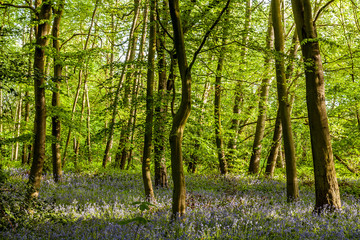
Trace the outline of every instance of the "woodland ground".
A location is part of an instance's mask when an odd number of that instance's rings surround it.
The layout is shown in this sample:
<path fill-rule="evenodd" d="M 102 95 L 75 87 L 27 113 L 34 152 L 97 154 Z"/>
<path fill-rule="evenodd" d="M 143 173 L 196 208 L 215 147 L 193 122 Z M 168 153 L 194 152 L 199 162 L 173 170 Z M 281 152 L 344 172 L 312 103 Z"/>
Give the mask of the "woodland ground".
<path fill-rule="evenodd" d="M 63 183 L 55 184 L 50 176 L 44 176 L 37 206 L 32 215 L 24 213 L 21 203 L 22 192 L 28 176 L 25 170 L 19 169 L 7 170 L 7 181 L 1 185 L 3 189 L 13 189 L 2 193 L 2 211 L 1 222 L 0 239 L 166 239 L 360 239 L 360 200 L 359 179 L 339 179 L 343 207 L 341 212 L 317 214 L 312 213 L 315 200 L 312 182 L 300 182 L 301 200 L 295 203 L 286 203 L 285 184 L 283 179 L 270 180 L 242 175 L 234 175 L 223 178 L 216 175 L 187 175 L 187 216 L 181 221 L 170 222 L 170 216 L 172 189 L 155 189 L 157 202 L 148 209 L 142 203 L 144 194 L 141 173 L 134 171 L 90 174 L 65 174 Z"/>

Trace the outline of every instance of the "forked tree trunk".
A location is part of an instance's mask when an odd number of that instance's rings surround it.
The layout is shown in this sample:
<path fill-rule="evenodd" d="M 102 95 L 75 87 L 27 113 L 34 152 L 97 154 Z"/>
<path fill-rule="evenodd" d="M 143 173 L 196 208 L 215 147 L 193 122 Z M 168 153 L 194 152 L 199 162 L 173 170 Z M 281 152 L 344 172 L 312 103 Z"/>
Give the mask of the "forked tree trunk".
<path fill-rule="evenodd" d="M 299 39 L 301 45 L 304 63 L 306 82 L 306 96 L 311 140 L 315 180 L 315 187 L 316 197 L 315 212 L 321 212 L 324 208 L 331 209 L 341 209 L 341 204 L 340 195 L 335 170 L 329 129 L 325 101 L 325 95 L 324 76 L 318 40 L 317 39 L 316 27 L 313 21 L 311 4 L 310 0 L 292 0 L 292 7 Z"/>
<path fill-rule="evenodd" d="M 277 84 L 278 97 L 280 114 L 281 121 L 283 133 L 284 146 L 285 154 L 286 172 L 287 192 L 287 201 L 294 201 L 299 198 L 299 194 L 297 176 L 296 167 L 295 146 L 293 138 L 290 113 L 286 83 L 285 69 L 284 58 L 284 37 L 281 13 L 280 10 L 280 0 L 272 0 L 271 3 L 272 15 L 275 39 L 275 44 L 276 56 L 275 61 Z"/>
<path fill-rule="evenodd" d="M 171 158 L 172 174 L 174 185 L 172 211 L 172 219 L 175 219 L 184 215 L 186 210 L 186 192 L 183 166 L 182 147 L 182 142 L 184 129 L 188 118 L 190 114 L 191 106 L 191 68 L 195 62 L 197 56 L 200 52 L 212 30 L 220 20 L 222 15 L 229 6 L 230 0 L 227 1 L 225 6 L 216 20 L 206 33 L 199 47 L 195 52 L 192 60 L 189 66 L 188 66 L 186 54 L 184 37 L 178 0 L 170 0 L 169 3 L 170 15 L 171 17 L 174 35 L 174 45 L 175 45 L 178 62 L 182 85 L 181 103 L 178 110 L 173 118 L 172 127 L 169 138 L 171 150 Z"/>
<path fill-rule="evenodd" d="M 40 25 L 39 23 L 36 38 L 36 43 L 34 57 L 34 80 L 35 102 L 34 136 L 33 160 L 29 176 L 28 189 L 28 197 L 29 199 L 37 197 L 40 186 L 41 178 L 45 157 L 46 122 L 45 88 L 43 86 L 46 80 L 45 71 L 45 50 L 48 44 L 48 36 L 50 29 L 49 21 L 51 16 L 51 3 L 47 1 L 42 3 L 39 15 Z"/>
<path fill-rule="evenodd" d="M 277 162 L 279 150 L 281 143 L 282 135 L 282 131 L 280 115 L 279 109 L 278 108 L 277 113 L 276 120 L 274 128 L 274 132 L 269 156 L 267 160 L 266 170 L 265 171 L 265 175 L 271 178 L 272 178 L 274 173 L 276 164 Z M 295 59 L 299 46 L 296 29 L 295 31 L 292 39 L 292 43 L 289 56 L 290 56 L 286 72 L 286 76 L 287 82 L 293 77 L 293 73 L 295 65 Z M 293 94 L 292 97 L 290 101 L 290 114 L 293 105 L 294 99 L 295 99 Z"/>
<path fill-rule="evenodd" d="M 172 213 L 173 218 L 184 216 L 186 209 L 186 193 L 184 173 L 183 167 L 182 146 L 183 133 L 186 122 L 190 114 L 191 104 L 191 72 L 188 66 L 185 48 L 184 37 L 178 0 L 169 0 L 169 6 L 174 35 L 174 41 L 178 62 L 182 85 L 182 96 L 179 108 L 174 117 L 169 138 L 171 150 L 171 156 L 172 176 L 174 184 L 173 196 Z"/>
<path fill-rule="evenodd" d="M 52 106 L 54 107 L 55 113 L 52 118 L 52 134 L 53 138 L 52 149 L 53 177 L 55 182 L 61 181 L 62 175 L 61 156 L 60 147 L 61 137 L 60 133 L 61 129 L 61 124 L 58 113 L 60 106 L 60 85 L 62 77 L 62 66 L 60 62 L 60 44 L 59 40 L 60 30 L 60 24 L 64 6 L 65 1 L 60 1 L 59 5 L 54 8 L 54 12 L 55 16 L 53 22 L 52 32 L 53 42 L 53 47 L 55 51 L 54 64 L 54 75 L 53 80 L 55 84 L 55 91 L 53 91 L 52 100 Z"/>
<path fill-rule="evenodd" d="M 266 116 L 268 98 L 270 85 L 271 81 L 271 77 L 269 76 L 271 56 L 267 53 L 266 53 L 264 61 L 264 77 L 262 80 L 260 88 L 260 96 L 258 108 L 259 109 L 254 139 L 251 157 L 249 167 L 249 173 L 253 174 L 257 174 L 259 172 L 260 166 L 261 151 L 262 147 L 262 142 L 264 135 Z M 266 39 L 266 49 L 271 50 L 273 46 L 274 36 L 272 24 L 271 13 L 270 11 L 268 23 L 268 27 Z"/>
<path fill-rule="evenodd" d="M 150 160 L 152 140 L 153 116 L 153 96 L 155 64 L 156 33 L 156 18 L 155 16 L 156 0 L 150 0 L 150 16 L 149 41 L 148 58 L 147 81 L 146 106 L 146 111 L 145 132 L 143 153 L 142 164 L 142 173 L 145 191 L 145 195 L 147 200 L 150 202 L 156 201 L 155 200 L 152 184 L 150 166 Z"/>

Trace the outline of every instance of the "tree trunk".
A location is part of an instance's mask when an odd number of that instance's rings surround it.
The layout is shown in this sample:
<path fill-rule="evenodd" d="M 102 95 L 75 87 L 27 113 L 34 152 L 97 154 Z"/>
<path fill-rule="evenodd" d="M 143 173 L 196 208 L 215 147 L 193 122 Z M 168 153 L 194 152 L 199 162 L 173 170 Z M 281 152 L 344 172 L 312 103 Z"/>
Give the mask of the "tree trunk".
<path fill-rule="evenodd" d="M 239 81 L 235 88 L 235 98 L 233 110 L 234 117 L 231 122 L 230 130 L 232 130 L 232 135 L 228 143 L 228 150 L 229 152 L 227 158 L 229 164 L 234 159 L 235 155 L 234 156 L 237 146 L 237 137 L 239 133 L 239 128 L 240 122 L 239 117 L 241 109 L 241 104 L 243 101 L 243 96 L 242 83 L 243 82 Z M 240 60 L 241 64 L 245 64 L 245 60 L 249 38 L 249 31 L 251 23 L 251 0 L 247 0 L 246 4 L 245 17 L 244 28 L 244 32 L 241 43 L 242 47 L 240 51 Z"/>
<path fill-rule="evenodd" d="M 142 163 L 142 173 L 145 191 L 146 199 L 150 202 L 154 202 L 155 200 L 154 194 L 152 186 L 150 167 L 150 160 L 152 139 L 153 111 L 153 94 L 154 82 L 155 60 L 156 36 L 156 29 L 155 25 L 156 23 L 155 12 L 156 4 L 156 0 L 150 0 L 150 14 L 149 43 L 148 58 L 147 81 L 146 108 L 145 134 L 144 143 Z"/>
<path fill-rule="evenodd" d="M 172 218 L 180 217 L 184 215 L 186 210 L 186 194 L 184 172 L 183 168 L 182 145 L 183 133 L 186 122 L 190 114 L 191 104 L 191 72 L 188 66 L 186 55 L 183 30 L 180 16 L 179 1 L 177 0 L 169 0 L 169 6 L 173 29 L 174 35 L 174 41 L 178 62 L 179 69 L 181 77 L 182 87 L 181 102 L 178 110 L 173 118 L 172 126 L 169 138 L 171 150 L 171 156 L 172 176 L 174 184 L 172 211 Z"/>
<path fill-rule="evenodd" d="M 270 63 L 271 59 L 270 55 L 266 53 L 264 61 L 264 69 L 265 71 L 260 88 L 260 98 L 258 107 L 259 109 L 257 120 L 256 128 L 253 145 L 249 168 L 249 173 L 253 174 L 257 174 L 259 171 L 261 154 L 262 142 L 264 135 L 266 116 L 267 105 L 269 92 L 270 82 L 271 84 L 271 78 L 268 73 L 270 70 Z M 274 36 L 271 17 L 271 13 L 269 14 L 268 27 L 266 41 L 266 49 L 271 50 L 273 46 Z"/>
<path fill-rule="evenodd" d="M 53 173 L 54 181 L 57 182 L 61 181 L 62 176 L 61 155 L 60 149 L 61 135 L 61 123 L 59 117 L 58 112 L 60 108 L 60 85 L 62 77 L 62 66 L 60 62 L 60 42 L 59 44 L 60 25 L 61 19 L 65 2 L 61 0 L 59 4 L 54 10 L 55 17 L 53 21 L 52 35 L 53 39 L 53 47 L 55 51 L 54 64 L 54 76 L 53 80 L 55 84 L 55 91 L 53 91 L 52 100 L 52 106 L 54 107 L 55 113 L 52 118 L 52 137 L 53 135 L 52 151 Z"/>
<path fill-rule="evenodd" d="M 278 108 L 277 113 L 276 120 L 274 129 L 274 133 L 271 147 L 269 156 L 267 160 L 267 164 L 266 168 L 265 173 L 268 177 L 272 178 L 274 173 L 275 168 L 278 156 L 279 149 L 281 144 L 282 132 L 281 122 L 279 109 Z M 297 33 L 295 29 L 295 31 L 292 39 L 292 43 L 290 51 L 290 56 L 286 72 L 286 77 L 288 83 L 291 78 L 292 78 L 295 65 L 295 59 L 299 45 L 298 40 Z M 291 96 L 290 105 L 290 114 L 292 109 L 292 108 L 294 100 L 295 100 L 294 95 Z"/>
<path fill-rule="evenodd" d="M 201 102 L 200 110 L 201 112 L 199 120 L 199 127 L 198 127 L 194 141 L 194 145 L 192 155 L 191 153 L 190 159 L 188 165 L 188 172 L 195 173 L 196 173 L 197 167 L 199 161 L 200 155 L 199 153 L 200 149 L 200 143 L 199 138 L 202 136 L 203 132 L 203 126 L 205 114 L 205 106 L 207 103 L 211 88 L 210 82 L 206 81 L 204 85 L 204 90 L 202 95 Z"/>
<path fill-rule="evenodd" d="M 215 82 L 215 89 L 214 110 L 215 130 L 215 134 L 217 150 L 220 172 L 222 175 L 226 175 L 228 172 L 227 162 L 224 151 L 223 144 L 223 136 L 221 124 L 221 108 L 222 76 L 222 71 L 224 62 L 224 58 L 226 50 L 226 45 L 227 27 L 229 26 L 224 26 L 223 29 L 222 46 L 220 49 L 220 53 L 218 61 Z M 226 20 L 224 24 L 229 25 Z M 226 14 L 229 14 L 228 10 Z"/>
<path fill-rule="evenodd" d="M 140 87 L 140 80 L 142 77 L 142 68 L 144 68 L 140 65 L 136 68 L 137 70 L 135 80 L 133 84 L 133 88 L 132 90 L 133 94 L 131 102 L 130 116 L 128 124 L 128 128 L 130 131 L 130 143 L 129 154 L 127 154 L 127 169 L 129 169 L 131 164 L 132 155 L 134 139 L 135 135 L 136 121 L 137 115 L 138 99 L 138 95 Z M 138 62 L 142 62 L 144 58 L 144 48 L 146 40 L 147 24 L 148 20 L 148 11 L 146 6 L 145 6 L 143 14 L 143 20 L 144 24 L 143 25 L 138 56 Z"/>
<path fill-rule="evenodd" d="M 45 92 L 45 88 L 42 86 L 46 83 L 45 68 L 45 50 L 48 44 L 48 40 L 47 36 L 50 30 L 50 26 L 49 22 L 51 15 L 51 3 L 45 1 L 41 6 L 39 17 L 40 22 L 36 36 L 36 44 L 34 56 L 34 80 L 35 102 L 34 136 L 33 159 L 29 177 L 29 182 L 28 197 L 29 199 L 37 197 L 40 186 L 42 172 L 44 163 L 45 155 L 46 124 L 46 115 Z"/>
<path fill-rule="evenodd" d="M 156 105 L 155 109 L 154 134 L 154 152 L 155 174 L 155 186 L 164 187 L 168 187 L 165 152 L 166 140 L 165 134 L 166 134 L 167 115 L 168 95 L 167 86 L 166 65 L 165 46 L 166 38 L 166 34 L 164 30 L 160 28 L 159 23 L 157 26 L 157 49 L 158 63 L 157 61 L 158 69 L 158 96 Z M 164 17 L 165 15 L 166 1 L 163 1 L 163 4 L 161 12 Z M 169 19 L 161 19 L 162 22 L 165 22 Z"/>
<path fill-rule="evenodd" d="M 280 0 L 272 0 L 271 4 L 273 25 L 274 28 L 276 56 L 275 61 L 277 84 L 278 97 L 280 114 L 281 122 L 282 126 L 283 136 L 285 155 L 286 171 L 287 189 L 287 198 L 288 202 L 297 200 L 299 198 L 299 194 L 297 176 L 296 168 L 295 147 L 292 131 L 291 122 L 290 111 L 289 107 L 287 89 L 286 87 L 287 83 L 285 74 L 284 55 L 284 37 L 281 13 L 280 10 Z"/>
<path fill-rule="evenodd" d="M 127 67 L 127 65 L 130 59 L 131 55 L 131 49 L 133 48 L 134 42 L 134 34 L 136 29 L 139 13 L 139 9 L 140 0 L 135 0 L 135 4 L 134 15 L 132 26 L 130 30 L 129 38 L 130 40 L 129 42 L 125 60 L 125 64 L 122 70 L 121 74 L 116 91 L 113 105 L 113 109 L 111 121 L 109 126 L 109 130 L 107 142 L 106 147 L 104 154 L 102 166 L 105 168 L 109 160 L 110 155 L 110 151 L 112 147 L 113 143 L 113 137 L 116 117 L 118 108 L 118 104 L 120 96 L 120 91 L 125 78 Z"/>
<path fill-rule="evenodd" d="M 282 130 L 280 114 L 280 110 L 278 109 L 274 128 L 274 132 L 269 156 L 267 160 L 266 170 L 265 171 L 265 175 L 271 178 L 272 178 L 275 170 L 277 159 L 278 159 L 282 136 Z"/>
<path fill-rule="evenodd" d="M 94 8 L 92 15 L 90 26 L 88 32 L 84 46 L 83 50 L 86 50 L 88 45 L 91 33 L 94 23 L 96 13 L 98 5 L 99 0 L 96 0 Z M 76 107 L 79 96 L 82 83 L 82 69 L 80 69 L 79 74 L 79 79 L 77 89 L 74 100 L 72 110 L 72 114 L 71 119 L 73 119 L 74 114 L 76 110 Z M 71 132 L 72 130 L 70 126 L 68 133 L 67 138 L 65 145 L 64 154 L 63 158 L 62 165 L 65 166 L 66 160 L 67 148 L 70 142 Z M 77 151 L 75 148 L 75 156 L 77 157 Z M 76 139 L 73 140 L 76 141 Z"/>
<path fill-rule="evenodd" d="M 321 212 L 324 208 L 331 209 L 341 209 L 341 204 L 340 195 L 336 175 L 327 116 L 325 101 L 325 95 L 324 76 L 321 59 L 319 45 L 317 38 L 315 22 L 313 22 L 311 4 L 309 0 L 292 0 L 292 7 L 304 59 L 305 74 L 306 80 L 306 96 L 308 112 L 311 140 L 315 180 L 315 187 L 316 197 L 315 212 Z"/>

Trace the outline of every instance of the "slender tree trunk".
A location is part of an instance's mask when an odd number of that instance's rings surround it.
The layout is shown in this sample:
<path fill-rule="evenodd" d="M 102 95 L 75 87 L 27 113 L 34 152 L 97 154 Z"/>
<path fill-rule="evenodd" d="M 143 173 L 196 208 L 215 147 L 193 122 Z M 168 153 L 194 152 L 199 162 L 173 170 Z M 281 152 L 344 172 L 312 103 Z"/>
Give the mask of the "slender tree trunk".
<path fill-rule="evenodd" d="M 21 94 L 20 92 L 19 99 L 16 114 L 15 118 L 16 120 L 15 125 L 16 137 L 18 137 L 20 136 L 21 124 L 22 108 L 22 104 L 23 100 L 22 99 Z M 14 153 L 14 159 L 12 159 L 16 161 L 18 160 L 19 148 L 19 143 L 18 140 L 15 144 Z"/>
<path fill-rule="evenodd" d="M 282 130 L 280 114 L 280 110 L 278 109 L 274 128 L 274 132 L 269 157 L 268 156 L 267 163 L 265 173 L 268 177 L 272 178 L 275 170 L 276 164 L 278 157 L 281 143 L 282 135 Z"/>
<path fill-rule="evenodd" d="M 142 173 L 145 191 L 145 195 L 147 200 L 151 202 L 155 201 L 155 198 L 152 186 L 150 167 L 150 160 L 152 140 L 153 110 L 153 94 L 154 82 L 155 60 L 156 36 L 156 26 L 155 28 L 156 21 L 155 12 L 156 4 L 156 0 L 150 0 L 150 13 L 149 44 L 148 59 L 147 82 L 146 105 L 145 137 L 144 140 L 144 145 L 142 163 Z"/>
<path fill-rule="evenodd" d="M 47 36 L 50 30 L 50 26 L 49 22 L 51 15 L 51 3 L 46 1 L 42 3 L 40 11 L 38 15 L 40 22 L 36 36 L 36 44 L 34 58 L 34 80 L 35 102 L 34 139 L 33 160 L 29 177 L 29 181 L 28 198 L 36 198 L 40 187 L 41 177 L 44 163 L 45 155 L 46 122 L 45 88 L 43 86 L 46 80 L 45 73 L 45 50 L 48 44 L 48 40 Z"/>
<path fill-rule="evenodd" d="M 278 157 L 278 154 L 281 143 L 282 135 L 282 131 L 280 115 L 279 109 L 278 108 L 277 115 L 274 130 L 273 138 L 269 156 L 267 160 L 267 164 L 266 168 L 265 173 L 268 177 L 272 178 L 274 173 L 275 168 Z M 292 78 L 295 65 L 295 59 L 299 45 L 298 42 L 297 33 L 295 30 L 292 40 L 292 45 L 290 51 L 290 57 L 285 75 L 288 83 L 291 78 Z M 290 114 L 291 112 L 294 100 L 294 95 L 292 95 L 290 102 Z M 297 85 L 295 84 L 293 83 L 293 85 Z"/>
<path fill-rule="evenodd" d="M 316 197 L 315 212 L 321 212 L 324 208 L 331 209 L 341 209 L 341 204 L 340 195 L 335 170 L 329 129 L 325 101 L 325 95 L 324 76 L 318 40 L 317 39 L 316 27 L 312 17 L 311 1 L 307 0 L 292 0 L 292 7 L 304 59 L 305 74 L 306 80 L 306 96 L 308 112 L 311 140 L 314 168 Z"/>
<path fill-rule="evenodd" d="M 113 105 L 113 109 L 111 121 L 109 126 L 109 130 L 107 142 L 102 164 L 104 168 L 105 168 L 109 160 L 110 155 L 110 151 L 112 147 L 113 143 L 113 138 L 115 123 L 120 95 L 120 93 L 121 87 L 124 81 L 127 69 L 127 63 L 129 62 L 131 55 L 131 49 L 133 48 L 133 44 L 134 34 L 136 29 L 139 13 L 139 9 L 140 0 L 135 0 L 135 7 L 134 12 L 135 10 L 132 26 L 130 30 L 129 39 L 130 39 L 127 51 L 125 60 L 125 64 L 122 70 L 119 82 L 116 90 L 115 97 Z"/>
<path fill-rule="evenodd" d="M 224 58 L 226 50 L 226 45 L 227 27 L 229 26 L 224 26 L 223 29 L 222 46 L 220 49 L 220 53 L 218 61 L 215 82 L 215 89 L 214 110 L 215 130 L 215 134 L 217 150 L 220 172 L 222 175 L 226 175 L 228 172 L 227 162 L 224 151 L 223 144 L 223 136 L 221 124 L 221 103 L 222 81 L 222 71 L 224 63 Z M 226 20 L 224 24 L 229 25 Z M 229 14 L 229 11 L 226 12 Z"/>
<path fill-rule="evenodd" d="M 285 68 L 284 63 L 284 36 L 282 23 L 282 19 L 280 9 L 280 0 L 272 0 L 271 4 L 273 25 L 274 29 L 275 41 L 275 45 L 276 55 L 275 62 L 277 81 L 278 98 L 279 104 L 280 116 L 282 125 L 283 135 L 285 154 L 286 170 L 287 188 L 287 201 L 294 201 L 299 198 L 299 194 L 297 176 L 296 169 L 295 146 L 292 133 L 290 112 L 286 84 Z"/>
<path fill-rule="evenodd" d="M 86 147 L 87 145 L 87 158 L 89 163 L 92 162 L 91 155 L 91 120 L 91 109 L 89 97 L 89 93 L 88 88 L 86 83 L 84 87 L 84 88 L 86 100 L 87 114 L 86 120 L 87 130 Z"/>
<path fill-rule="evenodd" d="M 142 77 L 142 69 L 143 67 L 141 65 L 137 67 L 137 71 L 135 75 L 135 80 L 133 84 L 133 88 L 132 90 L 133 94 L 131 102 L 132 103 L 131 105 L 130 116 L 128 124 L 128 129 L 130 129 L 130 144 L 129 153 L 127 156 L 127 169 L 129 169 L 130 168 L 132 156 L 135 133 L 136 123 L 137 114 L 138 100 L 138 95 L 140 87 L 140 80 Z M 145 6 L 143 14 L 143 20 L 144 24 L 143 25 L 138 56 L 138 62 L 142 62 L 144 58 L 144 48 L 146 40 L 147 27 L 148 17 L 148 13 L 147 6 Z"/>
<path fill-rule="evenodd" d="M 231 136 L 227 146 L 229 152 L 227 158 L 229 164 L 234 159 L 237 146 L 237 137 L 239 134 L 239 128 L 240 122 L 239 117 L 243 100 L 243 89 L 242 91 L 243 86 L 241 81 L 239 81 L 235 88 L 235 98 L 233 110 L 234 117 L 231 122 L 230 130 L 231 130 L 233 135 Z M 241 43 L 242 47 L 240 51 L 240 63 L 245 65 L 245 60 L 247 51 L 247 47 L 249 39 L 249 31 L 251 23 L 251 0 L 247 0 L 246 3 L 245 17 L 244 28 L 244 33 L 242 37 Z"/>
<path fill-rule="evenodd" d="M 30 116 L 30 110 L 29 91 L 26 91 L 25 94 L 25 107 L 24 116 L 25 126 L 24 125 L 25 129 L 30 119 L 29 114 Z M 24 142 L 22 152 L 22 164 L 24 165 L 28 163 L 29 163 L 28 153 L 31 148 L 31 145 Z"/>
<path fill-rule="evenodd" d="M 157 26 L 157 49 L 158 63 L 157 61 L 158 69 L 158 93 L 155 110 L 154 129 L 154 152 L 155 174 L 155 186 L 168 187 L 165 152 L 166 140 L 166 133 L 167 115 L 168 95 L 167 86 L 166 65 L 165 46 L 166 38 L 166 34 L 164 30 L 160 28 L 159 23 Z M 166 1 L 162 1 L 162 8 L 161 12 L 164 17 L 165 15 L 166 5 Z M 164 18 L 160 20 L 163 22 L 167 22 L 168 19 Z"/>
<path fill-rule="evenodd" d="M 60 62 L 60 44 L 59 40 L 60 30 L 60 24 L 64 6 L 65 1 L 60 1 L 59 5 L 54 9 L 55 18 L 54 18 L 52 30 L 53 43 L 53 47 L 55 51 L 54 64 L 54 76 L 53 80 L 55 84 L 55 91 L 53 91 L 52 100 L 52 106 L 54 107 L 55 113 L 52 118 L 52 137 L 53 135 L 52 151 L 53 173 L 54 181 L 57 182 L 61 181 L 62 176 L 61 155 L 60 149 L 61 137 L 61 124 L 58 113 L 60 106 L 60 85 L 62 77 L 62 66 Z"/>
<path fill-rule="evenodd" d="M 94 24 L 95 16 L 96 14 L 99 1 L 100 0 L 96 0 L 94 8 L 90 25 L 86 39 L 83 50 L 86 50 L 88 46 L 92 29 Z M 71 119 L 72 121 L 75 112 L 77 103 L 80 93 L 80 91 L 82 83 L 82 69 L 80 69 L 79 74 L 79 79 L 77 88 L 74 100 L 72 110 L 72 114 Z M 67 135 L 67 139 L 65 145 L 63 158 L 62 165 L 65 166 L 67 154 L 67 148 L 70 142 L 72 128 L 70 127 Z M 75 153 L 75 157 L 77 155 L 76 151 Z"/>
<path fill-rule="evenodd" d="M 266 116 L 267 106 L 269 91 L 271 81 L 271 77 L 269 76 L 271 56 L 266 53 L 264 61 L 264 77 L 261 84 L 260 89 L 260 98 L 258 108 L 259 110 L 257 120 L 256 128 L 253 145 L 249 168 L 249 173 L 254 174 L 258 174 L 260 167 L 260 162 L 261 154 L 262 142 L 264 135 Z M 269 15 L 267 35 L 266 38 L 266 49 L 271 50 L 273 47 L 274 36 L 271 17 L 271 12 Z"/>
<path fill-rule="evenodd" d="M 199 121 L 199 126 L 195 134 L 194 145 L 193 150 L 191 154 L 190 159 L 188 163 L 188 172 L 195 173 L 196 173 L 198 163 L 199 163 L 200 156 L 199 152 L 200 150 L 200 143 L 199 138 L 202 136 L 203 132 L 203 126 L 205 114 L 205 106 L 207 103 L 211 88 L 210 82 L 206 81 L 204 85 L 204 90 L 201 99 L 200 111 L 201 111 L 200 117 L 198 123 Z"/>

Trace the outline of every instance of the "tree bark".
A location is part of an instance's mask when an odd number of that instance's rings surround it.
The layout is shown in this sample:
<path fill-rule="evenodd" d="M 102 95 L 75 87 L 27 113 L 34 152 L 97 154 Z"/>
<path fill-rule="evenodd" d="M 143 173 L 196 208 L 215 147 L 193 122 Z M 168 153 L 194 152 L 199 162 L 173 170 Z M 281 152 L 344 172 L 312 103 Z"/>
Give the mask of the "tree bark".
<path fill-rule="evenodd" d="M 34 80 L 35 102 L 34 139 L 33 160 L 30 172 L 28 186 L 29 184 L 28 195 L 29 199 L 37 197 L 40 186 L 42 172 L 44 163 L 45 155 L 46 124 L 46 115 L 45 92 L 45 88 L 43 87 L 46 81 L 45 72 L 45 50 L 48 44 L 48 40 L 47 36 L 50 30 L 50 26 L 49 22 L 51 15 L 51 3 L 47 1 L 42 3 L 38 18 L 40 21 L 36 36 L 36 44 L 34 56 Z"/>
<path fill-rule="evenodd" d="M 268 177 L 272 178 L 273 176 L 277 160 L 279 155 L 278 156 L 280 145 L 281 147 L 282 131 L 281 122 L 279 109 L 278 108 L 277 113 L 276 122 L 275 122 L 273 138 L 269 156 L 267 160 L 267 163 L 265 173 Z M 292 78 L 295 65 L 294 65 L 297 52 L 299 46 L 297 34 L 296 29 L 295 31 L 292 39 L 292 43 L 290 51 L 290 57 L 285 75 L 288 83 L 291 78 Z M 294 95 L 292 95 L 290 102 L 290 114 L 291 112 L 294 100 Z"/>
<path fill-rule="evenodd" d="M 55 18 L 54 16 L 52 31 L 53 43 L 53 47 L 55 51 L 54 62 L 54 75 L 53 80 L 55 84 L 55 91 L 53 91 L 52 100 L 52 105 L 55 111 L 55 112 L 52 118 L 52 134 L 53 138 L 52 147 L 53 177 L 55 182 L 60 182 L 62 177 L 61 154 L 60 150 L 61 136 L 61 124 L 58 112 L 60 108 L 60 85 L 62 77 L 62 66 L 60 56 L 60 44 L 59 40 L 60 30 L 60 24 L 64 6 L 65 1 L 60 1 L 59 4 L 54 10 Z"/>
<path fill-rule="evenodd" d="M 289 105 L 288 101 L 287 86 L 286 88 L 287 83 L 285 74 L 284 53 L 284 37 L 281 12 L 280 11 L 280 0 L 272 0 L 271 3 L 273 25 L 274 29 L 275 43 L 276 56 L 275 61 L 277 84 L 278 98 L 280 114 L 283 136 L 285 155 L 286 170 L 287 200 L 288 202 L 295 201 L 299 198 L 299 194 L 297 176 L 296 167 L 295 146 L 293 138 Z"/>
<path fill-rule="evenodd" d="M 171 156 L 172 176 L 174 184 L 173 196 L 172 213 L 173 218 L 184 216 L 186 209 L 186 194 L 184 172 L 183 168 L 182 145 L 183 133 L 186 122 L 190 114 L 191 106 L 191 72 L 188 66 L 185 48 L 184 37 L 178 0 L 169 0 L 169 6 L 173 29 L 174 35 L 174 41 L 178 62 L 182 85 L 182 96 L 180 106 L 173 119 L 172 127 L 169 138 L 171 150 Z"/>
<path fill-rule="evenodd" d="M 165 50 L 166 34 L 164 30 L 160 28 L 159 23 L 157 26 L 157 46 L 156 44 L 158 60 L 157 64 L 158 68 L 158 95 L 156 103 L 155 111 L 154 128 L 154 152 L 155 174 L 155 186 L 164 187 L 168 187 L 165 152 L 166 140 L 165 134 L 166 134 L 167 115 L 168 95 L 166 69 L 166 61 Z M 162 9 L 161 12 L 164 17 L 165 15 L 166 1 L 163 1 Z M 168 19 L 164 18 L 165 19 L 158 19 L 166 23 Z M 161 18 L 161 15 L 159 14 L 158 18 Z"/>
<path fill-rule="evenodd" d="M 316 27 L 312 17 L 312 12 L 310 0 L 292 0 L 292 7 L 302 51 L 304 62 L 306 85 L 306 96 L 311 140 L 315 180 L 315 191 L 316 195 L 315 212 L 320 212 L 324 209 L 341 209 L 341 204 L 340 195 L 336 175 L 327 116 L 325 101 L 325 95 L 324 76 L 318 40 L 317 39 Z"/>
<path fill-rule="evenodd" d="M 220 171 L 221 175 L 226 175 L 228 172 L 228 168 L 223 146 L 223 136 L 221 124 L 221 103 L 222 81 L 222 71 L 224 63 L 224 59 L 226 51 L 226 42 L 227 30 L 228 26 L 224 26 L 223 29 L 222 46 L 220 49 L 215 80 L 215 88 L 214 109 L 215 131 L 215 135 L 217 151 L 218 158 Z M 224 24 L 229 24 L 226 20 Z M 226 14 L 230 14 L 228 10 Z"/>
<path fill-rule="evenodd" d="M 150 202 L 154 202 L 155 200 L 154 194 L 152 186 L 150 167 L 150 160 L 152 140 L 153 116 L 153 94 L 154 82 L 155 60 L 156 36 L 156 18 L 155 16 L 156 0 L 150 0 L 150 17 L 149 40 L 148 61 L 147 78 L 147 82 L 146 105 L 146 111 L 145 132 L 143 153 L 142 164 L 142 173 L 145 191 L 146 199 Z"/>
<path fill-rule="evenodd" d="M 271 81 L 271 77 L 269 75 L 270 67 L 270 63 L 271 59 L 269 54 L 266 53 L 264 61 L 264 65 L 265 75 L 262 81 L 260 88 L 260 98 L 258 107 L 259 109 L 257 120 L 256 128 L 253 145 L 249 168 L 249 173 L 253 174 L 257 174 L 259 172 L 260 164 L 262 142 L 264 135 L 266 116 L 267 105 L 270 85 Z M 270 12 L 269 16 L 267 33 L 266 40 L 266 49 L 271 50 L 273 46 L 274 36 L 271 17 L 272 15 Z"/>

